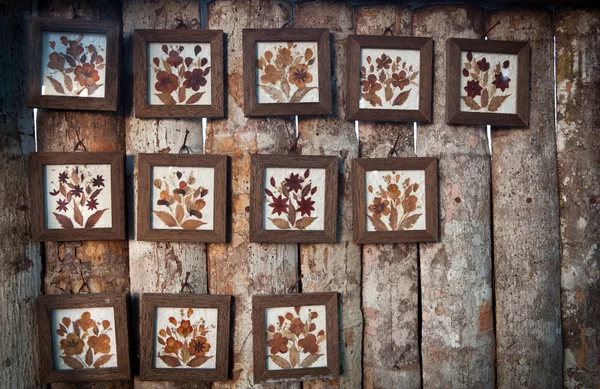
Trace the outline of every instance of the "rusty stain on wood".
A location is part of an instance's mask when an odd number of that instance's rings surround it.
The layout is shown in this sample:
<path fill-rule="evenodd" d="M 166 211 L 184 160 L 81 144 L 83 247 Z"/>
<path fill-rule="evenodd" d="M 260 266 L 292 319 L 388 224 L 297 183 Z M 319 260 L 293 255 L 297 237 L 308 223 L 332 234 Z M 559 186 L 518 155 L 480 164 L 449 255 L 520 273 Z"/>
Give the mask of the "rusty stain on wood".
<path fill-rule="evenodd" d="M 494 332 L 487 323 L 481 332 L 481 322 L 488 320 L 486 311 L 479 308 L 492 303 L 492 289 L 490 175 L 490 160 L 484 126 L 454 126 L 444 124 L 446 59 L 444 42 L 448 37 L 479 38 L 483 32 L 483 9 L 467 6 L 433 6 L 414 9 L 413 35 L 434 38 L 434 124 L 418 125 L 417 156 L 435 156 L 439 158 L 440 215 L 440 243 L 420 245 L 422 320 L 422 364 L 424 388 L 494 388 L 495 380 L 494 357 Z"/>
<path fill-rule="evenodd" d="M 363 386 L 367 388 L 421 388 L 419 344 L 418 267 L 418 251 L 417 244 L 371 245 L 362 245 L 362 307 L 364 319 L 363 365 Z M 397 156 L 409 157 L 414 156 L 414 143 L 412 123 L 359 122 L 360 157 L 386 157 L 398 139 L 396 147 Z M 385 28 L 390 27 L 395 36 L 411 36 L 411 10 L 409 6 L 380 5 L 378 6 L 357 6 L 354 10 L 354 21 L 357 35 L 383 35 Z"/>
<path fill-rule="evenodd" d="M 591 9 L 581 10 L 562 9 L 556 13 L 557 97 L 557 146 L 562 266 L 561 276 L 562 290 L 562 328 L 564 348 L 564 388 L 595 387 L 600 381 L 600 343 L 598 339 L 598 324 L 600 320 L 600 253 L 599 249 L 600 233 L 600 203 L 598 199 L 600 192 L 600 143 L 597 130 L 600 125 L 600 116 L 597 98 L 600 94 L 600 64 L 597 57 L 600 52 L 600 11 Z"/>
<path fill-rule="evenodd" d="M 256 153 L 285 154 L 293 140 L 293 119 L 288 117 L 246 119 L 243 114 L 242 79 L 242 28 L 278 28 L 290 18 L 292 5 L 286 1 L 256 0 L 244 2 L 232 0 L 211 3 L 208 8 L 208 29 L 224 29 L 228 45 L 227 76 L 228 80 L 227 95 L 227 118 L 223 120 L 210 120 L 207 129 L 207 154 L 228 154 L 231 158 L 231 236 L 229 244 L 208 244 L 209 293 L 234 295 L 234 310 L 232 375 L 228 381 L 212 383 L 214 388 L 300 388 L 300 383 L 253 384 L 253 360 L 251 314 L 251 295 L 256 294 L 267 294 L 284 293 L 298 278 L 298 252 L 296 244 L 263 244 L 249 243 L 249 223 L 250 155 Z"/>
<path fill-rule="evenodd" d="M 489 34 L 490 39 L 529 41 L 531 48 L 531 97 L 529 129 L 493 129 L 492 185 L 495 268 L 495 285 L 497 332 L 497 371 L 499 388 L 531 387 L 562 388 L 562 350 L 560 312 L 560 270 L 558 198 L 557 192 L 556 149 L 554 125 L 553 40 L 553 20 L 551 11 L 539 9 L 512 9 L 489 12 L 488 27 L 500 22 Z"/>
<path fill-rule="evenodd" d="M 358 156 L 358 144 L 353 124 L 344 120 L 345 82 L 345 47 L 346 37 L 354 32 L 352 20 L 352 6 L 341 2 L 327 1 L 317 1 L 296 4 L 295 19 L 295 27 L 312 28 L 329 27 L 332 34 L 332 65 L 333 116 L 314 118 L 299 117 L 299 142 L 303 155 L 334 155 L 340 157 L 340 166 L 338 210 L 338 244 L 300 244 L 301 265 L 303 277 L 302 286 L 303 292 L 319 291 L 341 291 L 340 338 L 340 351 L 341 377 L 334 385 L 346 388 L 356 388 L 361 386 L 362 378 L 362 343 L 363 321 L 361 309 L 361 248 L 352 242 L 351 189 L 349 183 L 351 159 Z M 304 388 L 316 388 L 329 387 L 331 383 L 323 381 L 311 381 L 304 384 Z"/>

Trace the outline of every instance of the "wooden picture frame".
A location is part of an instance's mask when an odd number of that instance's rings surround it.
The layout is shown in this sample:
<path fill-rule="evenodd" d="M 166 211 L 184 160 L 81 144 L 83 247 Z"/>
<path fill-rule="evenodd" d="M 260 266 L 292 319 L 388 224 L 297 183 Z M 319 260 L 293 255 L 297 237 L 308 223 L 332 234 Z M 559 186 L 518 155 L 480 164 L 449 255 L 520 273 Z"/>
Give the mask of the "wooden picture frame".
<path fill-rule="evenodd" d="M 244 107 L 245 116 L 251 117 L 285 115 L 327 115 L 332 113 L 331 68 L 330 33 L 328 29 L 297 28 L 299 29 L 243 29 L 243 51 Z M 259 43 L 280 43 L 283 49 L 294 50 L 294 47 L 287 47 L 287 42 L 308 44 L 316 47 L 316 57 L 317 72 L 315 76 L 310 73 L 314 64 L 315 47 L 311 48 L 310 55 L 306 57 L 308 51 L 292 51 L 285 60 L 277 61 L 278 53 L 273 54 L 274 60 L 262 63 L 257 53 Z M 270 86 L 268 81 L 267 86 L 282 99 L 289 102 L 283 102 L 273 99 L 274 102 L 264 103 L 259 102 L 258 81 L 262 80 L 257 74 L 263 65 L 266 71 L 268 65 L 273 65 L 271 74 L 264 73 L 266 77 L 274 76 Z M 303 77 L 292 87 L 288 80 L 293 62 L 288 64 L 293 58 L 302 60 L 298 65 Z M 311 94 L 315 86 L 307 87 L 311 82 L 316 84 L 318 89 L 318 101 L 310 102 L 301 102 L 307 96 L 312 97 L 317 93 Z M 274 83 L 276 77 L 279 84 Z M 290 102 L 296 99 L 300 102 Z"/>
<path fill-rule="evenodd" d="M 223 381 L 228 379 L 230 334 L 231 296 L 225 295 L 165 294 L 153 294 L 146 293 L 141 296 L 140 379 L 144 381 Z M 167 340 L 163 346 L 158 339 L 169 339 L 169 334 L 165 332 L 164 338 L 160 334 L 167 329 L 157 329 L 158 319 L 157 314 L 159 308 L 164 308 L 168 313 L 172 309 L 180 309 L 181 320 L 177 320 L 176 315 L 171 317 L 175 323 L 168 322 L 169 331 L 176 327 L 181 328 L 178 339 L 191 337 L 190 341 L 181 347 L 193 347 L 183 359 L 190 359 L 186 361 L 181 360 L 182 351 L 179 344 L 174 344 L 170 354 L 165 352 L 169 342 L 177 343 Z M 174 365 L 170 369 L 167 364 L 161 368 L 157 367 L 155 355 L 157 347 L 163 348 L 163 360 Z M 190 366 L 194 365 L 194 361 L 202 361 L 204 365 L 212 359 L 212 368 L 200 368 L 201 364 L 195 368 L 181 368 L 183 362 Z M 210 312 L 211 318 L 203 322 L 199 321 L 200 316 Z M 184 317 L 191 326 L 187 332 L 183 323 Z M 216 330 L 211 327 L 213 319 L 217 319 Z M 211 342 L 216 341 L 216 350 L 210 347 Z M 200 326 L 207 329 L 197 334 Z"/>
<path fill-rule="evenodd" d="M 138 170 L 137 239 L 141 241 L 200 242 L 222 243 L 227 241 L 227 175 L 228 157 L 224 155 L 162 154 L 138 154 Z M 154 168 L 176 168 L 163 172 L 163 177 L 154 176 Z M 153 223 L 160 224 L 163 228 L 152 228 Z M 158 193 L 159 199 L 153 199 L 153 193 Z M 162 200 L 164 205 L 157 204 Z M 176 191 L 180 191 L 178 198 Z M 160 181 L 160 187 L 156 186 Z"/>
<path fill-rule="evenodd" d="M 253 365 L 254 383 L 275 380 L 287 380 L 334 379 L 339 377 L 338 314 L 338 292 L 325 292 L 323 293 L 300 293 L 281 295 L 254 295 L 252 301 L 252 312 L 254 361 Z M 282 369 L 270 369 L 268 365 L 277 366 Z M 276 317 L 275 322 L 271 323 L 271 316 Z M 324 313 L 325 325 L 321 325 Z M 277 360 L 274 365 L 269 362 Z M 320 310 L 321 316 L 317 315 Z M 277 315 L 281 311 L 281 316 Z M 296 349 L 297 353 L 291 349 Z"/>
<path fill-rule="evenodd" d="M 130 378 L 129 344 L 128 331 L 128 293 L 104 293 L 98 294 L 48 295 L 39 296 L 36 300 L 36 314 L 39 342 L 40 377 L 44 383 L 92 381 L 125 380 Z M 57 367 L 58 359 L 63 360 L 64 366 Z"/>
<path fill-rule="evenodd" d="M 497 126 L 528 126 L 529 120 L 530 47 L 528 42 L 449 38 L 447 42 L 446 85 L 446 123 L 451 124 L 481 124 Z M 512 98 L 510 91 L 516 90 L 516 96 Z M 515 75 L 517 86 L 513 88 Z M 491 63 L 487 61 L 494 56 Z"/>
<path fill-rule="evenodd" d="M 338 167 L 338 158 L 334 156 L 267 155 L 251 155 L 250 222 L 250 242 L 299 243 L 336 242 Z M 271 171 L 273 175 L 267 179 L 267 171 Z M 271 213 L 267 214 L 266 207 L 271 207 Z M 283 176 L 290 173 L 290 179 Z M 295 205 L 291 208 L 292 200 Z M 292 178 L 293 182 L 287 183 Z"/>
<path fill-rule="evenodd" d="M 35 152 L 30 155 L 30 175 L 32 240 L 37 241 L 119 240 L 126 239 L 125 218 L 124 169 L 124 152 Z M 61 172 L 47 179 L 57 179 L 57 182 L 50 181 L 56 186 L 51 192 L 47 185 L 45 170 L 47 166 L 51 168 L 60 166 Z M 56 200 L 58 207 L 52 213 L 55 218 L 51 218 L 47 210 L 47 202 Z M 82 164 L 84 168 L 75 175 L 79 176 L 74 180 L 74 173 Z M 109 208 L 102 208 L 107 201 L 110 201 Z M 90 175 L 95 172 L 101 173 L 94 178 Z M 95 227 L 95 225 L 110 224 L 105 227 Z M 106 174 L 111 175 L 109 180 L 105 179 Z M 110 184 L 110 192 L 106 190 Z"/>
<path fill-rule="evenodd" d="M 432 82 L 433 60 L 433 38 L 390 36 L 349 35 L 348 40 L 348 55 L 347 69 L 348 75 L 356 75 L 357 77 L 347 77 L 347 89 L 346 116 L 348 120 L 402 122 L 415 122 L 432 123 Z M 416 51 L 419 57 L 413 59 L 418 66 L 413 67 L 410 59 L 404 59 L 403 55 L 414 56 Z M 414 98 L 410 92 L 415 89 L 419 93 Z M 369 83 L 369 76 L 373 77 L 374 84 Z M 367 56 L 363 62 L 363 50 Z M 372 58 L 373 53 L 379 58 Z M 382 49 L 389 51 L 381 53 Z M 401 108 L 404 104 L 408 108 Z"/>
<path fill-rule="evenodd" d="M 116 111 L 118 106 L 120 65 L 121 23 L 116 21 L 102 21 L 78 19 L 59 19 L 34 17 L 29 19 L 29 51 L 27 93 L 27 107 L 34 108 L 77 110 Z M 57 40 L 49 40 L 47 47 L 43 40 L 43 33 L 54 34 L 66 34 Z M 79 40 L 69 40 L 68 36 L 75 34 L 93 34 Z M 49 80 L 48 90 L 49 94 L 43 94 L 42 81 Z M 94 38 L 94 34 L 106 35 L 105 41 Z M 96 48 L 100 43 L 106 46 Z M 53 51 L 46 58 L 47 51 Z M 85 95 L 91 92 L 91 98 Z M 73 45 L 71 42 L 82 43 Z"/>
<path fill-rule="evenodd" d="M 223 43 L 223 32 L 219 30 L 185 30 L 135 29 L 134 34 L 134 94 L 135 116 L 139 118 L 169 118 L 192 117 L 219 118 L 224 117 Z M 154 86 L 156 100 L 152 105 L 149 101 L 149 86 L 159 84 L 163 81 L 160 91 Z M 150 50 L 156 51 L 157 56 L 150 62 Z M 160 49 L 149 46 L 154 43 L 162 44 Z M 211 59 L 205 58 L 206 48 L 210 49 L 208 54 Z M 161 74 L 166 75 L 161 79 L 157 78 Z M 154 75 L 149 82 L 149 74 Z M 168 76 L 176 78 L 174 82 Z"/>
<path fill-rule="evenodd" d="M 437 158 L 426 157 L 427 158 L 360 158 L 352 160 L 352 177 L 354 240 L 356 244 L 381 243 L 438 242 L 438 191 Z M 367 201 L 372 203 L 367 207 Z M 419 229 L 410 229 L 415 226 Z"/>

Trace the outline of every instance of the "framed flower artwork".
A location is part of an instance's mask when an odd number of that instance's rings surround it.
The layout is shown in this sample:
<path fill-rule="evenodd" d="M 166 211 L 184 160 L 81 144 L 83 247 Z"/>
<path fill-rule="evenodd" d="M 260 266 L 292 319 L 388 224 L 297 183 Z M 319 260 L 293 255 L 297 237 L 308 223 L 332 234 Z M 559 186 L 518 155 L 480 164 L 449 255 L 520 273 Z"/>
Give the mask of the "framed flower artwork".
<path fill-rule="evenodd" d="M 141 300 L 141 355 L 140 376 L 141 380 L 162 381 L 221 381 L 227 379 L 229 354 L 230 330 L 231 296 L 221 295 L 158 294 L 143 294 Z"/>
<path fill-rule="evenodd" d="M 30 154 L 30 179 L 32 202 L 32 238 L 36 241 L 116 240 L 125 239 L 124 178 L 124 152 L 92 153 L 83 152 L 61 153 L 40 152 Z"/>
<path fill-rule="evenodd" d="M 410 122 L 431 122 L 432 112 L 432 64 L 433 40 L 429 38 L 409 37 L 349 35 L 348 40 L 348 74 L 353 76 L 347 78 L 347 100 L 346 107 L 348 120 L 379 121 Z"/>
<path fill-rule="evenodd" d="M 330 66 L 330 34 L 328 29 L 243 29 L 244 107 L 246 116 L 306 115 L 332 114 Z"/>
<path fill-rule="evenodd" d="M 57 109 L 116 111 L 118 102 L 119 68 L 119 57 L 121 37 L 121 22 L 111 21 L 97 21 L 78 19 L 31 18 L 29 22 L 29 49 L 27 97 L 27 107 Z"/>
<path fill-rule="evenodd" d="M 335 291 L 326 293 L 307 293 L 280 295 L 253 296 L 252 309 L 254 360 L 254 382 L 287 379 L 306 380 L 311 379 L 334 378 L 339 377 L 338 338 L 338 295 Z"/>
<path fill-rule="evenodd" d="M 135 116 L 140 118 L 161 117 L 200 117 L 215 118 L 224 116 L 223 70 L 223 34 L 221 30 L 134 30 L 134 94 Z"/>
<path fill-rule="evenodd" d="M 138 154 L 138 186 L 137 239 L 144 241 L 199 242 L 226 242 L 227 172 L 227 156 L 179 154 Z"/>
<path fill-rule="evenodd" d="M 127 293 L 105 293 L 103 294 L 46 295 L 36 298 L 36 310 L 40 355 L 40 373 L 44 383 L 90 381 L 126 380 L 130 377 L 127 303 Z"/>
<path fill-rule="evenodd" d="M 437 242 L 438 238 L 438 203 L 437 158 L 360 158 L 352 160 L 352 174 L 354 241 L 359 244 L 372 243 Z"/>
<path fill-rule="evenodd" d="M 529 117 L 530 46 L 527 42 L 468 39 L 451 38 L 447 40 L 447 60 L 446 123 L 451 124 L 484 124 L 498 126 L 528 126 Z"/>
<path fill-rule="evenodd" d="M 319 156 L 272 155 L 251 155 L 251 190 L 250 241 L 255 242 L 300 243 L 315 242 L 336 242 L 338 157 Z"/>

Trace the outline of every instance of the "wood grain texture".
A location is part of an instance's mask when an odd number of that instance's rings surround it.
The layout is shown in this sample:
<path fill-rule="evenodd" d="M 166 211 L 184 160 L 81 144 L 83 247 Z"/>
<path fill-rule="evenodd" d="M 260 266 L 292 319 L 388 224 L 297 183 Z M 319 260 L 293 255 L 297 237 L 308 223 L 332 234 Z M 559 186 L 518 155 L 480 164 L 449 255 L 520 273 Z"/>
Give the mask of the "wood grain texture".
<path fill-rule="evenodd" d="M 363 388 L 421 389 L 419 329 L 419 294 L 418 249 L 417 244 L 375 244 L 362 246 L 362 307 L 364 319 L 363 364 Z M 359 122 L 359 156 L 364 157 L 381 158 L 386 157 L 396 142 L 396 156 L 407 157 L 414 157 L 413 124 Z M 391 26 L 394 35 L 409 36 L 412 32 L 412 12 L 409 6 L 387 5 L 383 6 L 359 6 L 354 9 L 354 21 L 357 34 L 382 35 L 386 27 Z"/>
<path fill-rule="evenodd" d="M 531 48 L 531 62 L 533 66 L 530 85 L 531 95 L 529 129 L 493 130 L 492 182 L 495 288 L 497 331 L 497 372 L 498 388 L 531 387 L 558 388 L 563 386 L 562 372 L 563 366 L 560 312 L 560 260 L 559 211 L 557 185 L 556 145 L 554 119 L 553 46 L 553 20 L 551 11 L 540 9 L 513 9 L 488 13 L 488 28 L 497 22 L 501 22 L 489 35 L 489 39 L 506 40 L 527 40 Z"/>
<path fill-rule="evenodd" d="M 557 147 L 561 234 L 562 329 L 564 352 L 564 384 L 566 388 L 594 387 L 600 380 L 600 343 L 598 336 L 600 317 L 600 272 L 600 254 L 598 244 L 600 236 L 600 143 L 597 130 L 600 126 L 600 114 L 595 96 L 600 95 L 600 64 L 597 57 L 600 52 L 600 11 L 591 9 L 579 10 L 562 9 L 556 13 L 557 87 Z"/>
<path fill-rule="evenodd" d="M 44 292 L 49 294 L 60 293 L 77 293 L 81 290 L 95 293 L 104 292 L 123 292 L 129 290 L 129 269 L 127 241 L 87 241 L 85 242 L 46 242 L 44 254 L 45 258 Z M 125 145 L 123 118 L 121 112 L 77 112 L 39 109 L 37 117 L 38 151 L 72 151 L 77 141 L 76 131 L 90 152 L 111 151 L 124 151 Z M 86 0 L 77 2 L 75 10 L 80 17 L 95 20 L 121 20 L 121 3 L 113 0 L 92 1 Z M 39 3 L 39 17 L 71 18 L 74 16 L 73 2 L 66 0 L 53 0 Z M 106 383 L 87 383 L 51 384 L 52 389 L 75 389 L 125 388 L 130 386 L 130 381 L 115 381 Z M 82 288 L 86 280 L 88 287 Z"/>
<path fill-rule="evenodd" d="M 418 125 L 417 156 L 437 156 L 439 160 L 440 216 L 440 243 L 420 244 L 422 321 L 422 364 L 424 388 L 494 388 L 494 335 L 492 299 L 490 172 L 490 160 L 484 126 L 453 126 L 444 124 L 445 75 L 446 71 L 445 41 L 448 37 L 477 38 L 483 33 L 483 9 L 466 6 L 437 6 L 414 9 L 413 34 L 417 36 L 430 36 L 434 38 L 434 117 L 432 125 Z"/>
<path fill-rule="evenodd" d="M 26 97 L 24 87 L 27 76 L 26 70 L 27 27 L 23 20 L 31 15 L 30 3 L 2 0 L 0 4 L 0 35 L 3 41 L 3 49 L 0 53 L 0 72 L 12 75 L 0 82 L 0 160 L 2 164 L 0 172 L 0 223 L 0 299 L 3 305 L 0 315 L 0 327 L 3 333 L 19 331 L 20 336 L 6 336 L 0 349 L 0 360 L 2 364 L 0 371 L 0 381 L 6 388 L 42 388 L 38 372 L 39 368 L 38 340 L 34 331 L 23 329 L 31 329 L 34 316 L 34 299 L 41 291 L 42 260 L 39 243 L 32 242 L 30 234 L 30 201 L 28 173 L 28 155 L 35 150 L 33 112 L 26 108 Z"/>
<path fill-rule="evenodd" d="M 208 244 L 209 292 L 235 295 L 231 373 L 228 382 L 213 383 L 213 388 L 300 388 L 298 383 L 253 384 L 253 360 L 251 314 L 251 296 L 255 294 L 269 294 L 284 293 L 298 278 L 298 252 L 296 244 L 263 244 L 249 243 L 250 165 L 250 155 L 257 153 L 279 154 L 286 153 L 293 139 L 293 118 L 281 118 L 245 119 L 244 114 L 242 63 L 242 28 L 278 28 L 291 17 L 291 3 L 275 0 L 229 1 L 225 0 L 208 4 L 207 29 L 223 29 L 228 43 L 227 78 L 227 120 L 209 120 L 207 131 L 207 152 L 213 154 L 226 154 L 231 156 L 231 205 L 229 217 L 232 221 L 230 244 Z"/>
<path fill-rule="evenodd" d="M 322 118 L 299 118 L 299 144 L 303 155 L 334 155 L 340 157 L 340 175 L 338 181 L 338 242 L 334 244 L 308 244 L 300 245 L 301 266 L 303 275 L 302 292 L 333 291 L 340 292 L 340 379 L 332 382 L 316 381 L 304 384 L 303 388 L 320 388 L 335 385 L 345 388 L 359 388 L 362 383 L 362 351 L 363 319 L 361 309 L 361 264 L 360 247 L 352 242 L 352 220 L 350 170 L 351 159 L 358 156 L 358 142 L 354 129 L 354 124 L 346 121 L 344 113 L 346 78 L 346 51 L 345 46 L 347 36 L 353 32 L 352 6 L 346 3 L 331 1 L 316 1 L 296 4 L 295 19 L 296 27 L 309 28 L 329 26 L 332 34 L 332 67 L 333 115 Z"/>
<path fill-rule="evenodd" d="M 133 317 L 138 318 L 138 297 L 142 292 L 179 293 L 188 271 L 190 275 L 188 281 L 195 293 L 205 294 L 207 290 L 206 257 L 206 245 L 201 243 L 146 242 L 130 240 L 129 244 L 131 285 Z M 187 140 L 187 145 L 192 153 L 202 153 L 202 128 L 201 119 L 136 119 L 132 101 L 133 94 L 129 93 L 124 96 L 126 117 L 127 171 L 129 188 L 128 192 L 132 197 L 129 203 L 130 209 L 136 209 L 137 195 L 137 172 L 134 168 L 134 158 L 139 153 L 177 153 L 184 140 L 186 129 L 190 131 Z M 172 29 L 178 26 L 178 19 L 189 29 L 199 29 L 200 11 L 200 2 L 182 2 L 175 0 L 157 2 L 148 0 L 136 0 L 123 3 L 124 59 L 125 65 L 124 90 L 133 91 L 133 29 Z M 195 388 L 206 387 L 201 383 L 188 384 L 165 382 L 141 382 L 136 376 L 135 388 L 151 389 L 158 388 Z M 130 237 L 134 236 L 135 217 L 130 217 Z M 138 340 L 138 331 L 132 331 L 132 338 Z"/>

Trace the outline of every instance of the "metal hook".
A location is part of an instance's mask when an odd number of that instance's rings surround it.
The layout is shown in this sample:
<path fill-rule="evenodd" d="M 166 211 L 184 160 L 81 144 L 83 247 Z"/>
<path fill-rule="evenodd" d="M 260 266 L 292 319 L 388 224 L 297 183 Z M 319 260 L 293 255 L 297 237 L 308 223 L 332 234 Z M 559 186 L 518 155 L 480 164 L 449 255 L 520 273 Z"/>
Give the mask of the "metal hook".
<path fill-rule="evenodd" d="M 77 141 L 74 147 L 74 152 L 78 151 L 80 147 L 81 147 L 84 152 L 87 152 L 87 148 L 83 142 L 80 137 L 80 130 L 78 126 L 75 126 L 72 128 L 75 133 L 77 140 Z"/>
<path fill-rule="evenodd" d="M 401 135 L 400 131 L 397 136 L 393 146 L 390 150 L 388 154 L 388 158 L 390 158 L 394 155 L 397 155 L 397 146 L 401 136 Z"/>
<path fill-rule="evenodd" d="M 297 292 L 298 290 L 299 292 L 299 287 L 302 279 L 303 277 L 303 275 L 300 275 L 296 282 L 287 289 L 287 293 L 293 293 L 294 291 L 295 288 Z"/>
<path fill-rule="evenodd" d="M 78 19 L 80 16 L 77 11 L 79 9 L 81 9 L 81 5 L 78 1 L 74 0 L 73 2 L 72 0 L 73 19 Z M 76 5 L 77 3 L 77 7 Z"/>
<path fill-rule="evenodd" d="M 176 18 L 175 20 L 178 24 L 177 23 L 176 29 L 188 29 L 188 26 L 184 23 L 183 19 L 179 18 Z"/>
<path fill-rule="evenodd" d="M 186 272 L 186 277 L 184 282 L 182 282 L 181 287 L 180 294 L 183 294 L 186 287 L 188 289 L 189 293 L 193 294 L 194 293 L 193 289 L 189 283 L 188 282 L 190 274 L 190 272 Z"/>
<path fill-rule="evenodd" d="M 284 28 L 289 27 L 292 22 L 294 21 L 294 17 L 293 16 L 285 22 L 280 28 Z"/>
<path fill-rule="evenodd" d="M 489 33 L 490 32 L 502 22 L 498 21 L 492 26 L 482 35 L 481 39 L 485 39 Z"/>
<path fill-rule="evenodd" d="M 190 131 L 186 129 L 186 131 L 183 143 L 179 150 L 179 154 L 183 154 L 184 152 L 188 154 L 190 153 L 190 151 L 186 143 L 187 143 L 187 139 L 189 132 Z"/>
<path fill-rule="evenodd" d="M 390 36 L 394 36 L 394 34 L 392 28 L 395 24 L 395 22 L 389 26 L 384 29 L 383 36 L 385 36 L 389 33 Z"/>
<path fill-rule="evenodd" d="M 89 285 L 86 280 L 84 276 L 83 271 L 80 270 L 80 272 L 82 279 L 83 282 L 80 288 L 79 287 L 78 293 L 90 293 L 90 289 Z M 84 290 L 84 286 L 85 288 L 87 290 Z"/>

